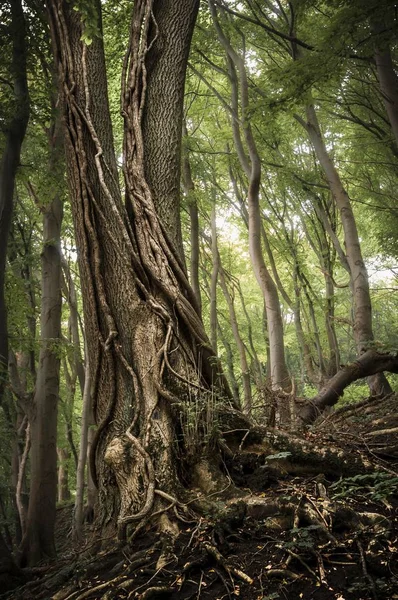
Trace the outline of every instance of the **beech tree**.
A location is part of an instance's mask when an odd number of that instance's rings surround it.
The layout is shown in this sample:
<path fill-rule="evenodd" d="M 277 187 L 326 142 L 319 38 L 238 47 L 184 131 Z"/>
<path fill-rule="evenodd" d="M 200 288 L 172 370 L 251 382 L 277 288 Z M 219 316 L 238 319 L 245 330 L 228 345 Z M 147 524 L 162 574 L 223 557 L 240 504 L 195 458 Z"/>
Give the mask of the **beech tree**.
<path fill-rule="evenodd" d="M 9 26 L 12 48 L 11 53 L 12 59 L 9 68 L 9 85 L 13 92 L 7 107 L 9 114 L 4 116 L 6 140 L 0 163 L 0 401 L 1 403 L 8 367 L 8 338 L 7 317 L 4 293 L 4 282 L 7 251 L 7 243 L 12 217 L 15 181 L 17 171 L 20 165 L 21 148 L 25 135 L 30 112 L 26 65 L 27 55 L 25 18 L 20 0 L 11 0 L 10 5 Z"/>
<path fill-rule="evenodd" d="M 45 579 L 37 597 L 82 598 L 102 592 L 107 599 L 120 591 L 145 598 L 179 591 L 201 570 L 196 597 L 209 594 L 203 568 L 207 555 L 227 592 L 238 594 L 235 576 L 252 589 L 252 596 L 272 594 L 272 575 L 301 584 L 295 570 L 301 569 L 338 597 L 334 576 L 328 582 L 321 552 L 341 551 L 340 523 L 370 538 L 366 548 L 355 535 L 348 544 L 357 543 L 358 573 L 367 575 L 367 552 L 374 554 L 370 532 L 377 534 L 381 517 L 386 525 L 386 547 L 393 547 L 389 517 L 344 506 L 331 481 L 358 474 L 374 482 L 372 469 L 388 469 L 388 454 L 395 456 L 396 397 L 370 399 L 346 412 L 381 410 L 355 437 L 356 454 L 347 452 L 347 438 L 329 445 L 330 423 L 342 423 L 344 410 L 321 429 L 301 435 L 301 425 L 310 424 L 357 379 L 388 370 L 398 373 L 398 351 L 390 322 L 398 300 L 377 300 L 378 314 L 372 316 L 370 304 L 382 288 L 373 291 L 366 264 L 372 257 L 385 267 L 386 255 L 378 256 L 372 218 L 355 200 L 354 187 L 368 189 L 358 201 L 364 204 L 378 196 L 395 202 L 394 145 L 390 130 L 390 110 L 376 61 L 387 52 L 392 62 L 397 46 L 384 30 L 373 0 L 371 11 L 357 10 L 361 30 L 372 31 L 368 57 L 348 68 L 349 53 L 363 52 L 350 41 L 324 52 L 334 26 L 313 32 L 311 23 L 342 22 L 340 11 L 349 3 L 333 3 L 321 11 L 312 3 L 204 1 L 186 87 L 188 56 L 200 0 L 137 0 L 115 4 L 109 0 L 47 0 L 45 5 L 33 0 L 17 5 L 19 17 L 25 9 L 28 29 L 32 123 L 17 192 L 17 212 L 8 250 L 7 290 L 10 321 L 9 383 L 0 412 L 0 432 L 6 422 L 16 429 L 12 449 L 0 453 L 0 495 L 10 488 L 18 517 L 15 536 L 11 524 L 12 502 L 0 496 L 0 574 L 16 572 L 9 549 L 18 545 L 23 567 L 52 559 L 48 567 L 26 571 Z M 73 542 L 85 541 L 84 515 L 95 513 L 94 538 L 113 550 L 101 554 L 101 579 L 94 584 L 89 572 L 98 571 L 98 561 L 79 552 L 54 578 L 57 466 L 59 503 L 64 502 L 64 491 L 76 489 Z M 261 530 L 273 561 L 282 555 L 279 567 L 269 564 L 266 586 L 251 559 L 242 570 L 231 565 L 242 559 L 229 542 L 230 527 L 246 537 Z M 35 81 L 36 59 L 47 72 L 50 31 L 59 98 L 50 105 L 46 87 Z M 56 191 L 41 157 L 32 161 L 39 129 L 49 135 L 50 171 L 62 171 Z M 54 105 L 61 112 L 70 202 L 65 205 L 65 226 L 61 235 L 64 164 L 60 158 L 59 126 Z M 180 522 L 187 522 L 181 535 L 184 551 L 169 570 Z M 143 552 L 133 541 L 150 527 L 161 533 L 161 543 L 145 537 Z M 314 545 L 305 559 L 308 537 L 296 535 L 300 527 L 314 531 Z M 380 142 L 372 168 L 367 144 L 372 135 Z M 14 106 L 3 123 L 2 148 L 9 148 L 8 126 Z M 383 502 L 398 484 L 381 479 Z M 142 568 L 156 556 L 156 574 L 148 579 Z M 20 110 L 2 77 L 6 60 L 0 62 L 0 84 Z M 35 178 L 52 191 L 43 203 Z M 364 145 L 352 135 L 358 126 L 367 131 Z M 130 10 L 131 25 L 111 30 Z M 373 90 L 357 114 L 355 100 L 365 98 L 368 84 Z M 114 88 L 121 75 L 120 116 Z M 33 581 L 27 594 L 36 595 L 41 583 Z M 299 397 L 313 394 L 328 382 L 308 404 Z M 77 564 L 86 580 L 71 575 Z M 294 485 L 276 483 L 292 474 Z M 10 25 L 8 42 L 19 39 Z M 26 211 L 25 194 L 36 203 Z M 42 211 L 43 226 L 36 227 L 38 211 Z M 225 362 L 231 393 L 220 363 Z M 250 523 L 265 516 L 259 529 Z M 306 482 L 301 474 L 321 477 Z M 9 25 L 15 13 L 5 11 Z M 61 320 L 61 287 L 65 302 Z M 61 521 L 70 507 L 62 506 Z M 274 538 L 275 526 L 284 534 Z M 384 332 L 385 347 L 377 339 Z"/>
<path fill-rule="evenodd" d="M 63 98 L 67 168 L 83 293 L 85 328 L 91 379 L 91 398 L 98 428 L 91 452 L 92 473 L 99 490 L 99 510 L 97 522 L 106 530 L 118 523 L 119 533 L 123 536 L 129 523 L 143 524 L 155 509 L 161 512 L 163 530 L 173 531 L 163 508 L 178 501 L 183 477 L 196 478 L 207 489 L 213 485 L 198 466 L 200 453 L 191 438 L 188 445 L 185 434 L 189 429 L 189 405 L 197 399 L 203 410 L 197 417 L 201 421 L 206 409 L 206 399 L 215 386 L 221 401 L 234 408 L 229 391 L 203 327 L 196 298 L 188 282 L 182 253 L 179 214 L 180 154 L 185 73 L 191 37 L 199 4 L 197 0 L 167 1 L 142 0 L 134 3 L 129 40 L 122 72 L 122 114 L 124 121 L 124 202 L 119 184 L 109 108 L 101 25 L 100 2 L 88 6 L 63 0 L 50 0 L 48 6 L 56 66 Z M 200 435 L 197 444 L 202 448 L 203 440 Z"/>

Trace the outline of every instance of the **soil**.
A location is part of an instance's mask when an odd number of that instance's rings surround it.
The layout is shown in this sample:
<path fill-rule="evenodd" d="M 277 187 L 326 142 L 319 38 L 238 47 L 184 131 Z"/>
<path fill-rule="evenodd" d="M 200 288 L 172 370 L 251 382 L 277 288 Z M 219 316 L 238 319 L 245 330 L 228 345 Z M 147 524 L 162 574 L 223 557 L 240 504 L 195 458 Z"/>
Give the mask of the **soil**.
<path fill-rule="evenodd" d="M 321 425 L 306 437 L 316 437 L 316 443 L 340 445 L 347 452 L 366 452 L 374 471 L 347 478 L 328 478 L 320 472 L 316 477 L 293 476 L 273 469 L 272 461 L 246 448 L 226 460 L 225 467 L 233 485 L 241 489 L 241 499 L 209 502 L 209 511 L 191 522 L 178 521 L 180 532 L 170 553 L 160 567 L 158 561 L 162 554 L 162 544 L 155 529 L 149 527 L 130 543 L 119 546 L 108 542 L 99 553 L 88 526 L 85 543 L 78 548 L 72 544 L 71 533 L 72 506 L 59 507 L 57 525 L 58 561 L 29 571 L 29 582 L 0 597 L 17 600 L 151 599 L 188 600 L 204 599 L 284 600 L 398 600 L 398 462 L 395 456 L 378 456 L 375 445 L 369 447 L 369 439 L 381 448 L 395 448 L 397 437 L 387 432 L 388 444 L 377 435 L 365 436 L 373 429 L 364 421 L 362 409 L 359 427 L 356 413 L 346 414 L 341 426 L 337 412 L 334 427 Z M 370 416 L 374 431 L 394 429 L 376 420 L 385 418 L 383 414 Z M 398 414 L 396 397 L 394 406 L 389 406 L 389 415 Z"/>

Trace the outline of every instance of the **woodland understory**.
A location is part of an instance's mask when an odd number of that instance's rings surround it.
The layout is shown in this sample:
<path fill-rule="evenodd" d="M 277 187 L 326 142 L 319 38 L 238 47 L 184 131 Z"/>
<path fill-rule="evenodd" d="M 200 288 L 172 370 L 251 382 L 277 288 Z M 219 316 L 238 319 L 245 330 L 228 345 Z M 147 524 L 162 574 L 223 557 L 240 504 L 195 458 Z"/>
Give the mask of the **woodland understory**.
<path fill-rule="evenodd" d="M 179 531 L 167 551 L 156 526 L 150 522 L 139 536 L 128 535 L 126 540 L 98 539 L 94 526 L 86 525 L 83 544 L 75 545 L 72 533 L 73 506 L 67 503 L 58 507 L 56 532 L 58 561 L 14 574 L 15 583 L 27 582 L 0 598 L 27 599 L 82 600 L 86 598 L 155 598 L 184 599 L 205 598 L 286 599 L 353 600 L 394 599 L 398 588 L 398 449 L 396 433 L 398 425 L 398 400 L 395 395 L 384 399 L 369 399 L 356 406 L 342 408 L 331 416 L 319 420 L 311 431 L 297 437 L 290 433 L 257 427 L 247 436 L 234 434 L 223 457 L 223 467 L 228 481 L 222 493 L 207 493 L 193 487 L 189 501 L 172 506 Z"/>
<path fill-rule="evenodd" d="M 249 599 L 390 600 L 398 597 L 398 387 L 397 189 L 398 131 L 397 8 L 388 0 L 241 0 L 6 0 L 0 10 L 0 434 L 4 440 L 0 452 L 0 598 L 78 600 L 89 598 Z"/>

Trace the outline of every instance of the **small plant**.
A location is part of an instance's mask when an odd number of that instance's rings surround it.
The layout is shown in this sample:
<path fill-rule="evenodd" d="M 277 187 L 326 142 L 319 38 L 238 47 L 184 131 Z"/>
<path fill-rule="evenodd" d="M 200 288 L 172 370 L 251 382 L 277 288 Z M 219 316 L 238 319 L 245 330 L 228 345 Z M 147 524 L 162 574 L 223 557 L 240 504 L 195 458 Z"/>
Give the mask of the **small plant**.
<path fill-rule="evenodd" d="M 392 496 L 398 494 L 398 477 L 391 476 L 390 474 L 382 472 L 373 472 L 375 473 L 361 474 L 347 478 L 342 478 L 330 486 L 332 494 L 332 499 L 357 497 L 359 494 L 364 497 L 370 498 L 374 501 L 380 501 L 387 500 Z"/>
<path fill-rule="evenodd" d="M 300 553 L 314 548 L 315 544 L 313 533 L 319 529 L 318 525 L 311 525 L 307 527 L 292 528 L 289 532 L 292 538 L 290 541 L 285 541 L 279 546 L 288 550 L 292 550 Z"/>

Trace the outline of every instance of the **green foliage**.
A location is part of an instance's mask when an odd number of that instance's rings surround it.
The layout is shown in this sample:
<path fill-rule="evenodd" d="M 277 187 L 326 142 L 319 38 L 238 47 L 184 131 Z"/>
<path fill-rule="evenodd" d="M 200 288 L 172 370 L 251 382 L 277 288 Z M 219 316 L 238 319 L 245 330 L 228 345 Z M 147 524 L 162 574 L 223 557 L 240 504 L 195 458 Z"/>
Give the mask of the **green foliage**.
<path fill-rule="evenodd" d="M 342 478 L 331 485 L 329 489 L 332 493 L 331 497 L 335 500 L 339 499 L 356 498 L 360 496 L 368 500 L 378 502 L 388 500 L 393 496 L 398 495 L 398 477 L 393 476 L 386 472 L 379 471 L 369 474 L 361 474 L 348 478 Z"/>
<path fill-rule="evenodd" d="M 103 37 L 99 25 L 99 16 L 96 2 L 89 0 L 74 0 L 73 10 L 77 11 L 81 16 L 81 20 L 83 25 L 83 29 L 81 39 L 86 45 L 90 45 L 95 37 Z"/>

